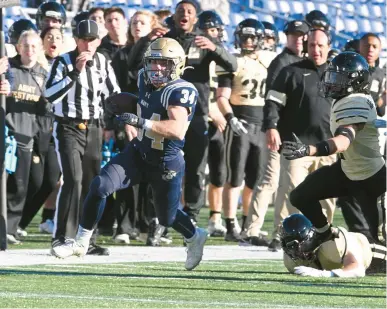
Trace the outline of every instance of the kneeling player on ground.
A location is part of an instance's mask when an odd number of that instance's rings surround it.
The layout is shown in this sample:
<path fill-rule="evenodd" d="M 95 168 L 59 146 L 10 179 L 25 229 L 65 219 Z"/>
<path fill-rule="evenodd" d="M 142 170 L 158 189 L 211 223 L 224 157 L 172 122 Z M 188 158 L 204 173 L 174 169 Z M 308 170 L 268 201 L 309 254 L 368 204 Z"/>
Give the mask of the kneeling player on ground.
<path fill-rule="evenodd" d="M 302 243 L 313 237 L 316 231 L 312 224 L 304 215 L 298 214 L 294 214 L 284 219 L 280 237 L 281 244 L 284 251 L 284 266 L 292 273 L 303 276 L 322 277 L 363 277 L 372 263 L 374 267 L 380 266 L 380 271 L 385 271 L 387 248 L 383 246 L 375 244 L 370 244 L 364 234 L 348 232 L 343 228 L 339 228 L 339 233 L 337 238 L 323 243 L 316 251 L 310 253 L 302 251 Z"/>

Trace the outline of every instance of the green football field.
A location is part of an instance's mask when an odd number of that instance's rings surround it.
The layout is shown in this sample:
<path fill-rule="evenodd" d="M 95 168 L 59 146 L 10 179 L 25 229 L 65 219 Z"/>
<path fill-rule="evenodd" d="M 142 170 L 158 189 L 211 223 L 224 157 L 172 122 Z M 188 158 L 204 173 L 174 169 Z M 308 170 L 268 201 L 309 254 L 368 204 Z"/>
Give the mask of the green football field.
<path fill-rule="evenodd" d="M 45 248 L 34 253 L 52 261 L 44 265 L 34 265 L 16 266 L 4 263 L 0 270 L 0 308 L 17 308 L 386 308 L 386 275 L 374 275 L 359 279 L 321 278 L 305 278 L 288 274 L 280 259 L 250 259 L 243 259 L 243 250 L 236 246 L 232 247 L 232 253 L 237 258 L 225 260 L 206 260 L 206 252 L 203 261 L 198 268 L 190 272 L 184 270 L 183 249 L 175 261 L 163 262 L 146 262 L 157 254 L 157 248 L 144 257 L 143 262 L 126 262 L 130 259 L 115 263 L 113 259 L 114 251 L 107 262 L 99 263 L 88 263 L 77 260 L 75 265 L 71 261 L 55 259 L 48 255 L 50 237 L 37 233 L 37 217 L 28 230 L 30 235 L 23 241 L 23 245 L 10 247 L 11 251 L 0 253 L 0 264 L 6 254 L 12 258 L 12 254 L 19 251 L 15 249 Z M 271 208 L 264 226 L 270 233 L 273 217 Z M 21 265 L 30 264 L 32 256 L 23 253 L 16 256 L 24 261 Z M 210 239 L 207 245 L 230 245 L 219 239 Z M 336 225 L 345 226 L 339 210 L 335 216 Z M 99 240 L 110 247 L 113 243 L 106 235 Z M 181 238 L 174 234 L 173 246 L 181 246 Z M 206 226 L 206 208 L 201 216 L 200 225 Z M 142 243 L 136 241 L 131 249 L 145 249 Z M 178 248 L 163 248 L 171 251 Z"/>
<path fill-rule="evenodd" d="M 371 276 L 360 279 L 325 279 L 301 278 L 287 274 L 280 261 L 237 260 L 239 261 L 205 261 L 195 270 L 190 272 L 183 270 L 183 263 L 170 262 L 154 263 L 125 263 L 102 265 L 51 265 L 20 267 L 5 267 L 0 272 L 1 291 L 0 296 L 0 307 L 35 308 L 207 308 L 368 308 L 386 308 L 386 284 L 384 276 Z"/>

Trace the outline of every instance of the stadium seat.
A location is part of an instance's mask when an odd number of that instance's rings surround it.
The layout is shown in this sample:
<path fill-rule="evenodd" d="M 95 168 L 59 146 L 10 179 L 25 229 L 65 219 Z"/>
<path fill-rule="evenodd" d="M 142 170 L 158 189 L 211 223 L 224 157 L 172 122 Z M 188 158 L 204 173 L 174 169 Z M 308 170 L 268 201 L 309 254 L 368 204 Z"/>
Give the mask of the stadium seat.
<path fill-rule="evenodd" d="M 370 3 L 369 2 L 368 6 L 371 13 L 371 16 L 378 18 L 382 17 L 382 6 L 380 5 L 374 5 Z M 385 6 L 384 9 L 385 11 Z"/>
<path fill-rule="evenodd" d="M 345 29 L 345 26 L 342 18 L 340 17 L 336 17 L 335 22 L 335 27 L 336 31 L 341 31 Z"/>
<path fill-rule="evenodd" d="M 358 30 L 358 25 L 356 21 L 356 20 L 349 18 L 345 18 L 344 20 L 345 30 L 348 32 L 357 32 Z"/>
<path fill-rule="evenodd" d="M 298 1 L 292 1 L 291 4 L 291 14 L 303 14 L 304 12 L 304 10 L 302 2 Z"/>
<path fill-rule="evenodd" d="M 273 24 L 276 24 L 274 19 L 272 15 L 265 14 L 261 13 L 260 14 L 259 12 L 258 17 L 260 21 L 264 21 L 269 22 Z"/>
<path fill-rule="evenodd" d="M 275 0 L 267 0 L 269 1 L 264 1 L 264 8 L 270 11 L 271 12 L 278 12 L 279 10 L 277 3 Z"/>
<path fill-rule="evenodd" d="M 159 0 L 159 7 L 162 8 L 172 8 L 173 6 L 173 1 L 171 0 Z"/>
<path fill-rule="evenodd" d="M 345 16 L 353 16 L 355 11 L 355 7 L 352 3 L 348 3 L 344 5 L 345 9 L 345 12 L 344 10 Z"/>
<path fill-rule="evenodd" d="M 136 13 L 137 9 L 133 8 L 127 8 L 126 13 L 125 11 L 127 19 L 130 20 L 131 17 Z"/>
<path fill-rule="evenodd" d="M 259 18 L 258 15 L 250 12 L 246 12 L 242 13 L 242 14 L 245 20 L 246 19 L 248 18 L 255 19 L 257 20 Z"/>
<path fill-rule="evenodd" d="M 385 27 L 384 27 L 382 22 L 380 21 L 378 21 L 372 20 L 371 23 L 372 32 L 380 34 L 384 33 L 385 36 Z"/>
<path fill-rule="evenodd" d="M 362 33 L 371 32 L 372 30 L 370 20 L 365 18 L 359 18 L 358 20 L 359 32 L 364 32 Z"/>
<path fill-rule="evenodd" d="M 305 14 L 306 14 L 316 9 L 315 5 L 316 4 L 310 1 L 306 1 L 305 3 L 304 1 L 304 10 Z"/>
<path fill-rule="evenodd" d="M 365 4 L 358 4 L 356 10 L 362 17 L 367 17 L 367 19 L 370 15 L 369 9 L 367 5 Z"/>
<path fill-rule="evenodd" d="M 109 0 L 99 0 L 94 3 L 95 7 L 100 7 L 107 8 L 111 6 L 111 1 Z"/>
<path fill-rule="evenodd" d="M 243 20 L 245 19 L 243 15 L 239 13 L 235 13 L 230 16 L 231 25 L 233 28 L 237 25 Z"/>
<path fill-rule="evenodd" d="M 125 0 L 113 0 L 111 3 L 114 5 L 112 6 L 125 7 L 126 7 L 127 3 L 127 1 Z M 109 5 L 111 4 L 108 1 Z"/>
<path fill-rule="evenodd" d="M 128 7 L 143 7 L 143 1 L 141 0 L 132 0 L 128 1 Z"/>
<path fill-rule="evenodd" d="M 20 12 L 21 7 L 19 6 L 15 6 L 13 7 L 9 7 L 5 8 L 5 12 L 4 16 L 6 17 L 15 18 L 13 19 L 20 17 L 21 15 L 21 10 Z"/>
<path fill-rule="evenodd" d="M 277 3 L 279 8 L 279 12 L 286 14 L 289 14 L 291 10 L 290 7 L 289 2 L 287 1 L 278 1 Z"/>
<path fill-rule="evenodd" d="M 142 6 L 145 8 L 153 9 L 157 8 L 159 4 L 158 0 L 143 0 L 142 2 Z"/>
<path fill-rule="evenodd" d="M 325 14 L 328 14 L 329 10 L 328 5 L 325 3 L 324 3 L 318 2 L 320 3 L 315 3 L 315 8 L 319 10 Z"/>

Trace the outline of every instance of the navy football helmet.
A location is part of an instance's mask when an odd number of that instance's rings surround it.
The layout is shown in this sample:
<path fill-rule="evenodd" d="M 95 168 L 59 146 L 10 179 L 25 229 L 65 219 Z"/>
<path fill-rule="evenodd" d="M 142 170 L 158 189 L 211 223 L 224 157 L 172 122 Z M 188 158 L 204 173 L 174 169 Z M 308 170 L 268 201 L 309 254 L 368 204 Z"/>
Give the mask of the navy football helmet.
<path fill-rule="evenodd" d="M 48 17 L 60 20 L 62 27 L 65 25 L 66 21 L 66 11 L 63 5 L 60 4 L 56 2 L 50 1 L 51 2 L 47 2 L 43 3 L 38 7 L 36 15 L 36 23 L 37 27 L 41 30 L 43 30 L 46 26 L 43 21 L 45 17 Z"/>
<path fill-rule="evenodd" d="M 198 20 L 197 25 L 200 30 L 204 30 L 213 28 L 217 28 L 218 30 L 218 38 L 223 41 L 223 33 L 224 25 L 222 20 L 220 16 L 215 11 L 207 10 L 205 11 L 204 11 L 198 15 Z"/>
<path fill-rule="evenodd" d="M 368 93 L 369 89 L 369 78 L 370 74 L 369 70 L 369 66 L 365 58 L 354 52 L 343 52 L 334 57 L 323 74 L 321 82 L 322 89 L 326 97 L 337 99 L 353 93 Z"/>
<path fill-rule="evenodd" d="M 315 258 L 315 253 L 306 253 L 301 251 L 301 244 L 305 241 L 311 239 L 316 234 L 315 229 L 309 219 L 307 219 L 304 215 L 300 214 L 292 214 L 283 220 L 283 221 L 280 233 L 280 237 L 281 245 L 284 251 L 290 258 L 294 259 L 311 260 Z"/>

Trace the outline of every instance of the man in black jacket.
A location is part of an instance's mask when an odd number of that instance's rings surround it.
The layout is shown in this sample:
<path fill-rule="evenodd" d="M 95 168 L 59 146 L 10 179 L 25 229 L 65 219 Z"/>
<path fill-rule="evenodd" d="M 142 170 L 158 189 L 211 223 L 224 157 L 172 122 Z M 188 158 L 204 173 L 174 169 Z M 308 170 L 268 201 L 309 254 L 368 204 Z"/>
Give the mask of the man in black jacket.
<path fill-rule="evenodd" d="M 132 49 L 129 58 L 129 64 L 135 68 L 140 68 L 142 61 L 142 56 L 151 40 L 163 36 L 173 38 L 181 44 L 187 55 L 186 66 L 192 68 L 187 68 L 182 77 L 186 81 L 193 83 L 199 92 L 199 96 L 194 116 L 186 135 L 186 142 L 184 148 L 186 165 L 184 194 L 185 204 L 185 211 L 194 221 L 204 203 L 204 186 L 205 168 L 207 161 L 208 137 L 207 133 L 208 129 L 208 115 L 209 111 L 208 100 L 210 94 L 209 77 L 209 66 L 212 61 L 223 68 L 223 71 L 232 72 L 236 71 L 237 65 L 236 58 L 232 55 L 219 43 L 214 40 L 195 32 L 194 27 L 197 20 L 197 14 L 198 8 L 195 2 L 188 0 L 183 0 L 177 4 L 174 16 L 175 28 L 168 32 L 159 28 L 154 29 L 149 35 L 140 39 Z"/>
<path fill-rule="evenodd" d="M 266 132 L 267 145 L 269 149 L 267 153 L 267 166 L 262 178 L 255 187 L 249 209 L 249 212 L 246 224 L 246 233 L 247 239 L 251 244 L 260 246 L 267 245 L 267 241 L 261 230 L 263 226 L 265 214 L 274 194 L 277 190 L 278 186 L 280 170 L 280 155 L 278 151 L 280 144 L 278 133 L 276 130 L 267 129 L 265 122 L 262 129 Z M 284 30 L 287 37 L 287 43 L 285 49 L 269 64 L 266 82 L 266 93 L 270 90 L 281 70 L 291 64 L 302 60 L 303 42 L 309 30 L 309 27 L 306 22 L 299 20 L 294 20 L 285 25 Z M 268 112 L 268 104 L 263 107 L 264 114 Z M 269 248 L 276 245 L 276 242 L 269 244 Z"/>
<path fill-rule="evenodd" d="M 266 103 L 267 111 L 264 119 L 267 130 L 272 130 L 275 137 L 274 142 L 278 148 L 283 140 L 293 141 L 293 133 L 297 135 L 303 142 L 315 144 L 332 136 L 329 128 L 330 118 L 331 100 L 323 98 L 319 91 L 318 84 L 324 71 L 330 46 L 330 38 L 328 33 L 319 29 L 312 29 L 308 36 L 308 59 L 293 64 L 283 68 L 266 96 Z M 275 217 L 275 230 L 273 234 L 273 245 L 271 249 L 278 250 L 280 246 L 278 233 L 281 222 L 289 213 L 294 213 L 298 210 L 291 205 L 288 197 L 291 190 L 295 188 L 311 172 L 324 165 L 330 165 L 336 160 L 335 156 L 304 159 L 291 161 L 287 161 L 281 156 L 281 168 L 278 195 L 275 202 L 275 207 L 278 211 Z M 327 213 L 328 222 L 332 221 L 335 204 L 330 200 L 323 200 L 322 204 Z"/>
<path fill-rule="evenodd" d="M 103 37 L 100 45 L 97 50 L 97 51 L 101 53 L 110 61 L 112 60 L 117 51 L 125 46 L 127 42 L 127 37 L 126 33 L 127 23 L 124 12 L 121 8 L 117 7 L 112 7 L 105 10 L 104 14 L 105 24 L 108 34 L 104 37 Z"/>

